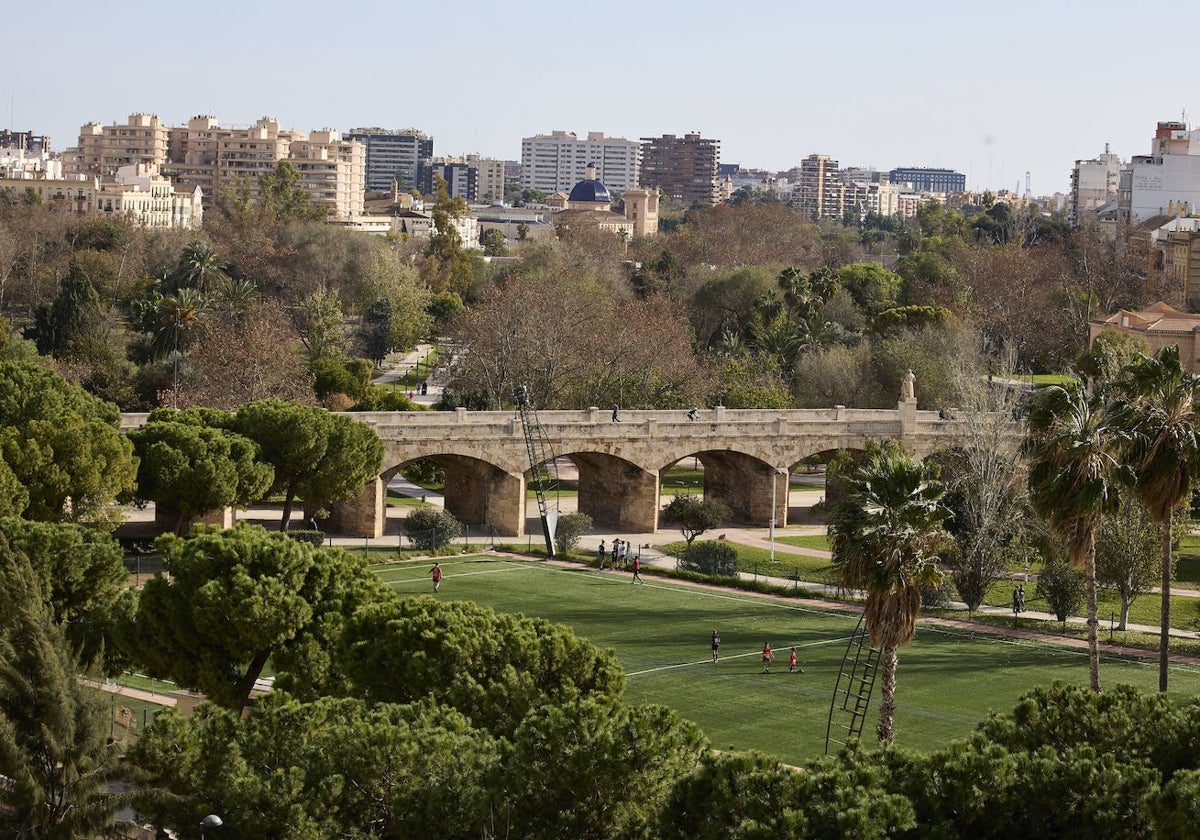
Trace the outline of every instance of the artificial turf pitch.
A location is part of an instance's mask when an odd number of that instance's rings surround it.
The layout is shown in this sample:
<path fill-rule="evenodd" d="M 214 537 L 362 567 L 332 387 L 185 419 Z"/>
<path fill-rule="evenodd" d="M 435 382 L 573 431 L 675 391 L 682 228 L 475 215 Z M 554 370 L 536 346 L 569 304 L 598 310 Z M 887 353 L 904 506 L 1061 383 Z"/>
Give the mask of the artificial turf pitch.
<path fill-rule="evenodd" d="M 629 701 L 662 703 L 700 725 L 717 749 L 759 749 L 795 764 L 823 755 L 831 699 L 839 666 L 858 616 L 786 599 L 765 598 L 744 592 L 693 587 L 646 575 L 645 585 L 633 585 L 629 574 L 493 557 L 470 557 L 442 562 L 444 574 L 438 599 L 473 601 L 505 612 L 519 612 L 565 624 L 598 646 L 613 649 L 626 672 Z M 1017 698 L 1034 686 L 1059 681 L 1087 685 L 1088 663 L 1085 650 L 921 625 L 913 642 L 900 650 L 897 678 L 897 746 L 931 750 L 968 733 L 991 711 L 1011 711 Z M 1101 685 L 1128 683 L 1150 692 L 1157 689 L 1157 661 L 1105 656 L 1102 648 Z M 401 595 L 433 594 L 427 563 L 381 566 L 375 571 Z M 1171 693 L 1177 700 L 1200 692 L 1200 669 L 1180 664 L 1171 671 Z M 873 742 L 879 695 L 877 686 L 863 733 L 864 741 Z M 761 673 L 762 642 L 769 641 L 776 655 L 768 675 Z M 721 634 L 720 662 L 712 663 L 709 640 L 713 628 Z M 804 674 L 789 674 L 787 662 L 793 644 Z"/>

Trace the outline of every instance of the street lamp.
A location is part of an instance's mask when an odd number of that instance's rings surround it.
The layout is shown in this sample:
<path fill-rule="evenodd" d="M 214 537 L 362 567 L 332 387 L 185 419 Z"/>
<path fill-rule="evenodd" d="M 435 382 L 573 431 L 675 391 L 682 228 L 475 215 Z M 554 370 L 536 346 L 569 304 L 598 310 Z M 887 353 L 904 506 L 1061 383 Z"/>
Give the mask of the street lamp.
<path fill-rule="evenodd" d="M 177 410 L 178 374 L 178 351 L 179 323 L 181 312 L 181 308 L 177 304 L 174 322 L 173 372 L 172 403 L 172 408 Z"/>
<path fill-rule="evenodd" d="M 223 821 L 218 815 L 210 814 L 204 818 L 200 824 L 201 830 L 201 840 L 204 840 L 204 829 L 207 828 L 219 827 L 223 825 Z"/>
<path fill-rule="evenodd" d="M 788 475 L 788 471 L 777 469 L 772 472 L 772 503 L 770 523 L 770 561 L 775 563 L 775 535 L 777 504 L 777 492 L 778 478 L 782 475 Z"/>

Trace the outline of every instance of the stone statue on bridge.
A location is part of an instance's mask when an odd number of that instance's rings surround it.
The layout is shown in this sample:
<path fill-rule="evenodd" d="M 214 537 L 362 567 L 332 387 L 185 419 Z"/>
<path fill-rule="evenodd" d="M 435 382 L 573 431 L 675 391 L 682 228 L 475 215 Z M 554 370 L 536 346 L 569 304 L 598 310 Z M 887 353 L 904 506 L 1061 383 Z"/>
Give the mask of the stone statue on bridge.
<path fill-rule="evenodd" d="M 908 369 L 903 378 L 900 393 L 900 400 L 903 402 L 915 402 L 915 377 L 912 370 Z"/>

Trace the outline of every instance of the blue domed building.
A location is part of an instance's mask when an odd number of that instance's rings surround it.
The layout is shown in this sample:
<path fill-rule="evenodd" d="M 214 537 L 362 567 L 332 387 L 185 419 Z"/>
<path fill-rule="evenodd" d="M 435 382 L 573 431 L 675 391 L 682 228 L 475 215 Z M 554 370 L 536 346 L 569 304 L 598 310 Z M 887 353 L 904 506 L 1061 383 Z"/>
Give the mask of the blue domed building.
<path fill-rule="evenodd" d="M 612 198 L 608 190 L 596 176 L 595 163 L 589 163 L 586 169 L 585 178 L 574 186 L 569 194 L 557 193 L 547 198 L 547 205 L 563 209 L 555 220 L 556 225 L 580 228 L 595 228 L 612 231 L 627 239 L 634 235 L 653 234 L 657 232 L 658 190 L 637 189 L 625 191 L 625 215 L 611 211 Z"/>

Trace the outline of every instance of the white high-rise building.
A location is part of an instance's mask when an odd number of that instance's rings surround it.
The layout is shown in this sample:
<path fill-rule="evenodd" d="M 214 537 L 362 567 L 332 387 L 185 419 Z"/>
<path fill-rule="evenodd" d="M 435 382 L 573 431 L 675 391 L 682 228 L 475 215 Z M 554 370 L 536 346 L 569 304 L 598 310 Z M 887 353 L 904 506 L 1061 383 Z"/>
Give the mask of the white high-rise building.
<path fill-rule="evenodd" d="M 1070 184 L 1070 197 L 1067 210 L 1069 223 L 1073 226 L 1077 226 L 1090 214 L 1094 214 L 1106 204 L 1118 198 L 1121 163 L 1117 155 L 1110 153 L 1108 144 L 1105 144 L 1105 153 L 1092 160 L 1077 160 L 1072 170 Z"/>
<path fill-rule="evenodd" d="M 556 130 L 549 135 L 537 135 L 522 139 L 522 186 L 548 193 L 570 191 L 577 182 L 585 180 L 588 164 L 595 164 L 596 176 L 610 189 L 622 191 L 638 187 L 639 165 L 639 142 L 622 138 L 605 137 L 604 132 L 589 132 L 583 140 L 574 133 Z"/>
<path fill-rule="evenodd" d="M 1180 214 L 1185 215 L 1200 208 L 1200 130 L 1188 130 L 1185 123 L 1170 121 L 1158 123 L 1150 154 L 1134 156 L 1122 175 L 1119 199 L 1120 219 L 1130 224 L 1136 225 L 1155 216 Z"/>

